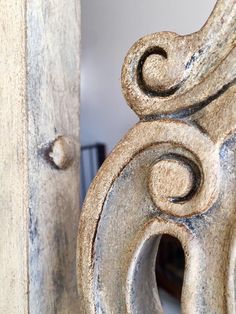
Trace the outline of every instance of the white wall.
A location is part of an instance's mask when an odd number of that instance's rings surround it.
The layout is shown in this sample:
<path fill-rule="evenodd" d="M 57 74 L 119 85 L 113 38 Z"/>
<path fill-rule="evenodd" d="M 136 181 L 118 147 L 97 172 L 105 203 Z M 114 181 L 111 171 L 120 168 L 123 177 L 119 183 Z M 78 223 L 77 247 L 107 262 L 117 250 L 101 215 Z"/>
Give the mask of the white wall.
<path fill-rule="evenodd" d="M 136 116 L 126 104 L 121 92 L 120 81 L 120 74 L 123 60 L 130 46 L 139 38 L 150 33 L 166 30 L 174 31 L 180 34 L 184 34 L 196 31 L 203 25 L 214 6 L 216 0 L 82 0 L 82 53 L 81 76 L 81 143 L 86 144 L 93 143 L 97 141 L 104 142 L 108 145 L 108 152 L 137 120 Z"/>

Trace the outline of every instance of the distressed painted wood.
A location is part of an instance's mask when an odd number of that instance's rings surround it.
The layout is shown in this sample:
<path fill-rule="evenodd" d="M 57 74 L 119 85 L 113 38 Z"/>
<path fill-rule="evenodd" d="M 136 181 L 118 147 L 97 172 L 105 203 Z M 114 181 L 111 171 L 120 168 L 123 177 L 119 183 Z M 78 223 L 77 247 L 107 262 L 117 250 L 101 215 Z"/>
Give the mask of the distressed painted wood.
<path fill-rule="evenodd" d="M 0 148 L 1 166 L 0 213 L 1 224 L 0 237 L 0 313 L 78 313 L 78 298 L 76 286 L 76 240 L 79 212 L 79 76 L 80 9 L 79 1 L 72 1 L 10 0 L 0 2 L 0 72 L 1 76 L 0 87 Z"/>
<path fill-rule="evenodd" d="M 82 297 L 81 313 L 89 314 L 102 313 L 106 314 L 137 313 L 163 313 L 156 285 L 154 266 L 161 234 L 169 234 L 179 239 L 184 249 L 186 262 L 182 295 L 182 312 L 192 314 L 235 313 L 235 242 L 236 196 L 235 192 L 236 178 L 236 114 L 235 81 L 236 77 L 235 56 L 235 31 L 236 5 L 235 0 L 218 0 L 216 7 L 204 27 L 194 34 L 183 36 L 168 32 L 153 34 L 139 40 L 130 50 L 125 60 L 122 72 L 122 86 L 125 98 L 130 106 L 140 117 L 140 122 L 132 128 L 116 147 L 106 161 L 89 189 L 84 206 L 80 223 L 77 266 L 79 291 Z"/>
<path fill-rule="evenodd" d="M 0 165 L 1 171 L 0 182 L 1 186 L 0 193 L 0 215 L 1 219 L 0 244 L 0 313 L 26 313 L 28 309 L 27 294 L 27 272 L 27 217 L 26 208 L 28 208 L 27 185 L 27 126 L 26 95 L 25 42 L 25 10 L 23 1 L 1 1 L 0 10 L 0 74 L 1 78 L 0 83 L 0 155 L 1 161 Z M 14 21 L 14 27 L 12 27 L 12 21 Z"/>

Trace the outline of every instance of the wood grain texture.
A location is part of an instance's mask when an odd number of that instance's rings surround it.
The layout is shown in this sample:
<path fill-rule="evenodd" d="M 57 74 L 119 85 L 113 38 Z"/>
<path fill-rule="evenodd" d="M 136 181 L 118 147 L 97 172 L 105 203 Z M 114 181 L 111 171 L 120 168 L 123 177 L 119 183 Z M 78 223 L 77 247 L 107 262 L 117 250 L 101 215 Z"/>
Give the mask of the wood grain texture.
<path fill-rule="evenodd" d="M 1 165 L 0 216 L 2 224 L 0 234 L 0 277 L 1 281 L 0 296 L 0 313 L 18 314 L 23 313 L 78 313 L 78 298 L 76 286 L 76 238 L 79 215 L 79 67 L 80 33 L 80 2 L 73 0 L 56 2 L 52 1 L 22 1 L 0 1 L 0 72 L 1 76 L 0 87 L 0 128 L 1 142 L 0 149 Z M 57 165 L 63 160 L 63 166 Z"/>
<path fill-rule="evenodd" d="M 76 286 L 76 266 L 75 262 L 76 250 L 76 238 L 79 214 L 79 100 L 79 52 L 80 30 L 80 10 L 78 1 L 37 1 L 28 1 L 27 12 L 28 37 L 27 42 L 28 97 L 29 139 L 29 273 L 29 289 L 30 293 L 29 304 L 32 313 L 76 313 L 78 309 L 78 300 Z M 60 136 L 71 138 L 75 151 L 73 163 L 66 169 L 58 169 L 49 157 L 52 143 Z"/>
<path fill-rule="evenodd" d="M 1 187 L 0 192 L 0 218 L 1 222 L 0 239 L 0 313 L 28 313 L 28 300 L 27 296 L 28 286 L 27 248 L 28 238 L 28 192 L 27 141 L 27 117 L 26 86 L 25 45 L 26 41 L 25 34 L 25 1 L 20 1 L 11 0 L 7 1 L 0 1 L 0 101 L 0 183 Z"/>

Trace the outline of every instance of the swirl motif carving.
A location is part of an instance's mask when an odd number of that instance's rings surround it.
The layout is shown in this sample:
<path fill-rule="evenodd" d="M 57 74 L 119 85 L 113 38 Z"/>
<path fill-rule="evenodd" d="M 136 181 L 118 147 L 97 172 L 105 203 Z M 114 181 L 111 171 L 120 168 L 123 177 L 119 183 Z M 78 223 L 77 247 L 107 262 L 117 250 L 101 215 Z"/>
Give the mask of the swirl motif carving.
<path fill-rule="evenodd" d="M 83 300 L 82 312 L 90 314 L 101 313 L 109 314 L 134 313 L 163 313 L 153 273 L 156 256 L 161 235 L 167 233 L 178 238 L 182 244 L 185 252 L 186 262 L 185 276 L 182 294 L 182 312 L 187 313 L 235 313 L 235 294 L 231 291 L 235 285 L 235 253 L 236 235 L 235 231 L 236 205 L 235 183 L 236 179 L 236 122 L 235 81 L 236 77 L 235 58 L 235 28 L 236 4 L 234 0 L 218 0 L 213 12 L 208 21 L 200 31 L 187 36 L 181 36 L 168 32 L 146 36 L 138 41 L 131 49 L 126 57 L 122 71 L 122 89 L 127 102 L 140 118 L 140 122 L 131 129 L 107 159 L 90 187 L 83 209 L 78 236 L 78 279 L 79 291 Z"/>
<path fill-rule="evenodd" d="M 201 188 L 201 174 L 200 170 L 196 164 L 182 155 L 169 154 L 161 157 L 151 169 L 149 180 L 149 190 L 152 198 L 157 206 L 158 207 L 163 210 L 177 216 L 192 214 L 193 209 L 188 203 L 188 207 L 185 212 L 182 205 L 195 197 Z"/>
<path fill-rule="evenodd" d="M 149 35 L 139 40 L 130 50 L 125 60 L 122 72 L 122 84 L 124 96 L 131 107 L 141 118 L 152 115 L 164 115 L 177 114 L 188 115 L 192 113 L 191 109 L 194 110 L 199 110 L 214 97 L 218 97 L 225 89 L 235 83 L 236 75 L 235 67 L 233 65 L 235 58 L 235 24 L 236 8 L 234 0 L 219 0 L 211 16 L 206 24 L 199 32 L 185 36 L 180 36 L 174 33 L 166 32 Z M 222 76 L 222 69 L 227 75 Z"/>

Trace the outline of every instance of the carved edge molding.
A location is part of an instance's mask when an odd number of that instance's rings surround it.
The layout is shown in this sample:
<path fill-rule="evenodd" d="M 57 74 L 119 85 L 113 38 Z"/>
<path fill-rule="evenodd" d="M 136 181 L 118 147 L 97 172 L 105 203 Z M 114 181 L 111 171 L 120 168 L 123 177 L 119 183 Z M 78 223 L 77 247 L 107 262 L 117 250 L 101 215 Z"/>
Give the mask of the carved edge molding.
<path fill-rule="evenodd" d="M 183 36 L 167 32 L 153 34 L 139 40 L 131 49 L 126 57 L 122 71 L 122 86 L 124 95 L 129 105 L 140 116 L 140 122 L 131 129 L 106 160 L 92 184 L 86 198 L 79 227 L 78 256 L 77 262 L 79 291 L 83 300 L 81 311 L 85 313 L 163 313 L 154 276 L 154 266 L 161 234 L 167 233 L 178 238 L 182 244 L 186 260 L 182 299 L 182 313 L 235 313 L 235 231 L 235 206 L 236 154 L 235 131 L 236 119 L 235 96 L 235 29 L 236 5 L 234 0 L 218 0 L 212 14 L 202 29 L 194 34 Z"/>

